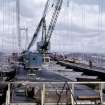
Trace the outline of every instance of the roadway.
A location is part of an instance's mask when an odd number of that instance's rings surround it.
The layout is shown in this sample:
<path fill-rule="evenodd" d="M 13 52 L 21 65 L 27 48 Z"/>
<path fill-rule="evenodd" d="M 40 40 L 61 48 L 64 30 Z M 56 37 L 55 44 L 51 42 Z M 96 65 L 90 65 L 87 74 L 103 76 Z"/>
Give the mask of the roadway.
<path fill-rule="evenodd" d="M 65 61 L 58 61 L 57 63 L 68 68 L 70 68 L 76 71 L 82 72 L 86 73 L 85 74 L 98 76 L 100 79 L 105 80 L 105 77 L 104 79 L 105 75 L 105 69 L 101 67 L 97 67 L 95 66 L 89 67 L 88 65 L 82 64 L 78 64 Z"/>

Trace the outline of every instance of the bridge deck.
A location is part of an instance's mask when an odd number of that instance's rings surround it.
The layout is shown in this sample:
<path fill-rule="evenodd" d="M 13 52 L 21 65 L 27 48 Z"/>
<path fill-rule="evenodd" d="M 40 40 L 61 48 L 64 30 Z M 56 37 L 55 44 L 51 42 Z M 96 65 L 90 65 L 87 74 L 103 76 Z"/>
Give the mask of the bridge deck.
<path fill-rule="evenodd" d="M 105 76 L 105 68 L 99 67 L 94 66 L 90 67 L 89 66 L 84 64 L 80 64 L 72 63 L 64 61 L 58 61 L 58 63 L 64 66 L 71 68 L 75 70 L 79 70 L 80 71 L 85 72 L 99 76 L 99 77 L 104 76 Z"/>

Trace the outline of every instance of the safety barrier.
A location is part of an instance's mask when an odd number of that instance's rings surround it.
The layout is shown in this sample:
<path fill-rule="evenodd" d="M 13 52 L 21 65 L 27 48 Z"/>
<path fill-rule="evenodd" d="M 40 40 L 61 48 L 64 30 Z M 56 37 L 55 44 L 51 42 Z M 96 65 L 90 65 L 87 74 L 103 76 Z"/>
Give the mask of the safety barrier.
<path fill-rule="evenodd" d="M 20 85 L 20 84 L 26 88 L 27 86 L 30 87 L 34 87 L 36 88 L 34 89 L 40 91 L 40 104 L 43 105 L 59 105 L 68 104 L 66 103 L 73 105 L 79 105 L 86 104 L 84 105 L 88 104 L 93 105 L 91 104 L 96 105 L 104 105 L 105 103 L 104 96 L 104 92 L 105 86 L 104 88 L 105 82 L 30 82 L 26 81 L 28 82 L 21 81 L 23 82 L 7 82 L 8 86 L 7 94 L 6 99 L 6 105 L 22 105 L 26 103 L 21 103 L 21 102 L 19 103 L 11 102 L 11 97 L 10 93 L 11 95 L 13 88 L 12 90 L 13 85 L 16 86 Z M 33 105 L 33 104 L 33 103 L 27 103 L 27 105 Z M 52 99 L 55 102 L 51 102 Z M 38 89 L 35 89 L 38 88 L 40 89 L 39 90 Z M 36 104 L 36 105 L 38 104 L 36 102 Z M 35 104 L 34 102 L 34 105 L 35 105 Z"/>

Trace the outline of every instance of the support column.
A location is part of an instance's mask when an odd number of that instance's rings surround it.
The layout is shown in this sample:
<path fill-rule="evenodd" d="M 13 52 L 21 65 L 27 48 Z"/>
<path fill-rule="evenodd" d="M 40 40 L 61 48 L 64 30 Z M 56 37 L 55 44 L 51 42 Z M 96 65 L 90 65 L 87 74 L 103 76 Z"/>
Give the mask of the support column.
<path fill-rule="evenodd" d="M 72 85 L 71 92 L 71 104 L 74 105 L 75 105 L 74 99 L 73 95 L 74 97 L 74 83 L 70 84 Z"/>
<path fill-rule="evenodd" d="M 10 105 L 10 82 L 8 85 L 8 88 L 6 96 L 6 105 Z"/>
<path fill-rule="evenodd" d="M 101 104 L 103 104 L 103 83 L 100 83 L 100 91 L 99 89 L 100 92 Z"/>
<path fill-rule="evenodd" d="M 43 84 L 43 87 L 41 93 L 41 105 L 44 105 L 45 103 L 45 84 Z"/>

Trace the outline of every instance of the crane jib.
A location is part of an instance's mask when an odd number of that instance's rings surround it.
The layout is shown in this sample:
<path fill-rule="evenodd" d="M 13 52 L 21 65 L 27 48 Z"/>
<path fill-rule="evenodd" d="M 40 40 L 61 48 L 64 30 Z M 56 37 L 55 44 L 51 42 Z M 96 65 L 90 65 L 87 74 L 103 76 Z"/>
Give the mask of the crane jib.
<path fill-rule="evenodd" d="M 42 24 L 43 19 L 43 17 L 40 21 L 36 30 L 30 43 L 27 49 L 28 51 L 31 47 L 32 45 L 33 47 L 34 42 L 35 42 L 39 31 Z"/>
<path fill-rule="evenodd" d="M 49 11 L 49 5 L 51 1 L 52 0 L 48 0 L 45 6 L 45 7 L 42 18 L 41 19 L 39 23 L 33 36 L 31 42 L 30 42 L 28 47 L 27 50 L 31 50 L 30 49 L 34 44 L 37 38 L 39 32 L 42 28 L 42 38 L 41 42 L 43 42 L 41 46 L 42 47 L 39 47 L 41 51 L 41 48 L 44 48 L 42 50 L 46 49 L 44 50 L 46 50 L 49 44 L 50 39 L 51 39 L 52 34 L 56 24 L 57 20 L 58 17 L 62 6 L 63 0 L 56 0 L 56 1 L 54 5 L 56 5 L 51 7 L 55 9 L 54 10 L 52 14 L 52 16 L 50 22 L 48 26 L 48 28 L 46 28 L 46 21 L 48 20 L 46 20 L 48 9 Z"/>

